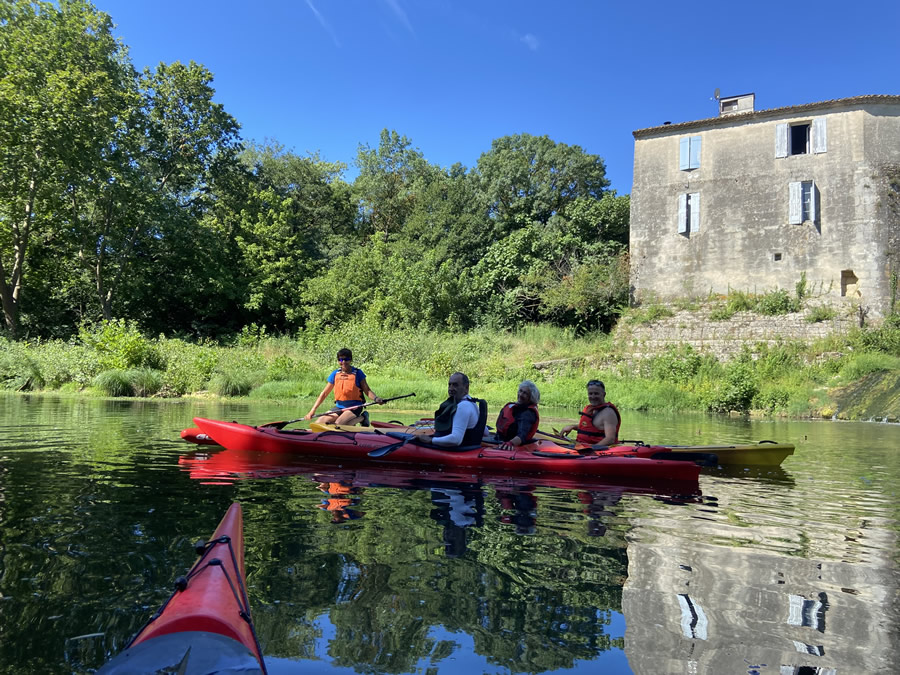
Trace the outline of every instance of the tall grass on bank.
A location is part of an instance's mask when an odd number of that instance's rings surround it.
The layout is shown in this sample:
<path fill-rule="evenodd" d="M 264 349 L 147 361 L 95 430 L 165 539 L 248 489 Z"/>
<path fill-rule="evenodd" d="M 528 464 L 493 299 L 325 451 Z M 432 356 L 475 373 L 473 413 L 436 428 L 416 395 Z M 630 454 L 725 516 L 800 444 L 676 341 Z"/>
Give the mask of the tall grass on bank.
<path fill-rule="evenodd" d="M 487 399 L 493 411 L 514 398 L 520 380 L 535 380 L 542 393 L 541 405 L 567 407 L 575 413 L 586 403 L 585 382 L 593 377 L 605 380 L 609 398 L 625 409 L 656 411 L 694 410 L 807 415 L 829 407 L 825 391 L 876 372 L 900 370 L 900 324 L 888 321 L 882 327 L 829 338 L 816 343 L 747 344 L 741 355 L 726 364 L 686 346 L 668 348 L 649 358 L 633 362 L 607 334 L 578 337 L 571 331 L 548 326 L 530 326 L 513 333 L 483 329 L 462 334 L 406 330 L 384 331 L 365 324 L 347 325 L 335 331 L 307 331 L 293 337 L 269 337 L 262 328 L 246 329 L 230 343 L 192 342 L 172 338 L 143 336 L 132 323 L 114 322 L 82 331 L 81 338 L 72 341 L 14 342 L 0 338 L 0 389 L 15 391 L 59 391 L 108 396 L 174 397 L 200 394 L 296 402 L 302 412 L 322 389 L 327 374 L 336 367 L 335 352 L 344 346 L 354 350 L 354 364 L 365 371 L 373 389 L 383 398 L 416 392 L 416 398 L 381 407 L 433 409 L 446 397 L 447 375 L 458 370 L 469 374 L 472 394 Z"/>

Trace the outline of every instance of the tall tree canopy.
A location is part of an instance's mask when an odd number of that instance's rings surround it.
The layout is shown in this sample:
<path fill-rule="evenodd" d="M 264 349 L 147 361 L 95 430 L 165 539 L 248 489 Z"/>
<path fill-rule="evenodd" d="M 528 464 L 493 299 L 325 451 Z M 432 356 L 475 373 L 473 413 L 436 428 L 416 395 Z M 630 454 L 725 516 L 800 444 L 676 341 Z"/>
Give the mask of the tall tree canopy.
<path fill-rule="evenodd" d="M 447 168 L 431 164 L 406 135 L 384 128 L 376 147 L 360 144 L 352 184 L 342 178 L 346 167 L 312 155 L 300 156 L 274 142 L 243 145 L 237 121 L 216 102 L 212 73 L 197 62 L 162 64 L 137 73 L 124 46 L 113 37 L 110 18 L 83 0 L 61 0 L 57 3 L 0 0 L 0 300 L 7 335 L 69 336 L 84 322 L 105 318 L 134 320 L 146 331 L 220 336 L 254 322 L 279 333 L 361 319 L 371 325 L 463 329 L 481 325 L 514 327 L 530 321 L 549 321 L 583 330 L 607 327 L 627 297 L 628 199 L 608 190 L 604 160 L 577 147 L 526 133 L 498 138 L 470 170 L 459 163 Z"/>

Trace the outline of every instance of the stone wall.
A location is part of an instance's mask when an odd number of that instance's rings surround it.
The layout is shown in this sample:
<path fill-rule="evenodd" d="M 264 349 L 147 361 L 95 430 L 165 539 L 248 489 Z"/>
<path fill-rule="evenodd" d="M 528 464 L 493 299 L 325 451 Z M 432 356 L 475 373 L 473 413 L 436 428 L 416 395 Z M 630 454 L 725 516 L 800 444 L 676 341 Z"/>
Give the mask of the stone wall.
<path fill-rule="evenodd" d="M 748 312 L 738 312 L 730 319 L 722 321 L 709 319 L 709 307 L 694 311 L 679 311 L 672 316 L 645 324 L 627 324 L 621 321 L 614 332 L 617 342 L 632 360 L 655 356 L 662 352 L 669 346 L 690 345 L 696 352 L 713 354 L 720 360 L 728 360 L 740 353 L 746 343 L 752 350 L 757 343 L 773 345 L 786 341 L 811 341 L 832 335 L 845 333 L 858 324 L 856 319 L 844 316 L 821 322 L 811 323 L 805 320 L 805 312 L 774 316 L 764 316 Z"/>

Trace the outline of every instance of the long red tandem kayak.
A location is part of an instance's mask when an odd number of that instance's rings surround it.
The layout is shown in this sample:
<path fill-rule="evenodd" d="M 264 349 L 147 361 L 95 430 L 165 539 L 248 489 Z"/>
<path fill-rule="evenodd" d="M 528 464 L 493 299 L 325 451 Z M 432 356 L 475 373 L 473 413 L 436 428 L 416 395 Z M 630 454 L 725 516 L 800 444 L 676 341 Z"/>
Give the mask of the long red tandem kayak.
<path fill-rule="evenodd" d="M 245 583 L 242 513 L 240 503 L 233 503 L 226 513 L 209 542 L 204 545 L 200 557 L 187 575 L 176 580 L 176 591 L 141 630 L 124 651 L 98 671 L 102 675 L 133 673 L 175 672 L 187 674 L 198 673 L 266 673 L 263 657 L 252 625 Z"/>
<path fill-rule="evenodd" d="M 639 457 L 632 447 L 586 455 L 545 440 L 510 450 L 502 450 L 496 445 L 483 445 L 466 449 L 432 446 L 407 434 L 379 433 L 313 432 L 302 430 L 280 430 L 270 426 L 254 426 L 194 417 L 199 432 L 182 432 L 183 437 L 202 435 L 231 450 L 289 453 L 299 456 L 359 462 L 370 466 L 401 465 L 478 469 L 495 472 L 540 474 L 551 473 L 598 476 L 607 478 L 697 480 L 701 468 L 692 461 L 680 461 L 651 459 L 655 448 L 647 446 L 641 451 L 647 455 Z"/>

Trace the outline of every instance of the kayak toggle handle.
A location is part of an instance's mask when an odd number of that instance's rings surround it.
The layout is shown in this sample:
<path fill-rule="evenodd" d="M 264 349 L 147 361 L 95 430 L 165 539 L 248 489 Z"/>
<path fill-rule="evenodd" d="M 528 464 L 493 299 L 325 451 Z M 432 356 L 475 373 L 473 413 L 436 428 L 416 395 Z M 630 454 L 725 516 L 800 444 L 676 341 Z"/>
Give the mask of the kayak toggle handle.
<path fill-rule="evenodd" d="M 175 579 L 174 584 L 175 590 L 181 592 L 187 589 L 188 584 L 188 578 L 184 576 L 180 576 Z"/>

